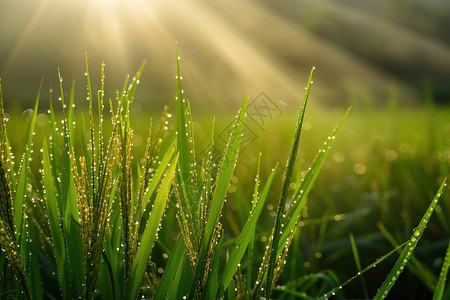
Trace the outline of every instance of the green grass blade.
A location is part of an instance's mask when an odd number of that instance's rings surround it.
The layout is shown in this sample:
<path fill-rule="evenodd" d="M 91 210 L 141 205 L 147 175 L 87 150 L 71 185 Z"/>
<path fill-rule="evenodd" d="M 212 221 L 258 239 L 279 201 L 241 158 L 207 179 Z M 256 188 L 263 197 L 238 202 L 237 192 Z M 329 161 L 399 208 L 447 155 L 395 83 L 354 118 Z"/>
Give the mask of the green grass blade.
<path fill-rule="evenodd" d="M 8 231 L 13 237 L 14 235 L 15 227 L 14 222 L 13 205 L 12 191 L 14 191 L 12 184 L 14 181 L 13 175 L 14 175 L 13 169 L 11 166 L 13 160 L 12 159 L 8 141 L 6 125 L 7 118 L 5 113 L 2 92 L 2 88 L 0 83 L 0 196 L 0 219 L 3 219 L 8 226 Z"/>
<path fill-rule="evenodd" d="M 187 131 L 187 126 L 185 116 L 185 101 L 183 97 L 183 92 L 181 84 L 180 59 L 177 49 L 176 53 L 177 59 L 177 74 L 176 78 L 177 84 L 176 100 L 177 122 L 176 128 L 177 132 L 177 150 L 180 156 L 179 163 L 183 181 L 187 184 L 187 181 L 190 175 L 190 164 L 191 156 L 189 152 L 188 140 Z"/>
<path fill-rule="evenodd" d="M 386 254 L 379 258 L 373 263 L 369 265 L 360 272 L 359 272 L 337 287 L 331 290 L 320 297 L 318 298 L 321 299 L 327 299 L 334 295 L 341 290 L 345 286 L 363 274 L 372 269 L 375 267 L 394 253 L 400 249 L 408 243 L 406 242 L 405 242 L 392 250 Z"/>
<path fill-rule="evenodd" d="M 40 87 L 38 94 L 35 104 L 32 117 L 30 121 L 26 138 L 26 143 L 24 149 L 22 160 L 20 167 L 20 171 L 18 179 L 16 186 L 16 190 L 14 196 L 14 213 L 17 235 L 17 240 L 20 241 L 24 225 L 23 221 L 24 215 L 24 210 L 25 200 L 27 196 L 27 192 L 26 188 L 29 169 L 30 156 L 32 148 L 32 140 L 34 135 L 34 131 L 40 95 Z M 29 254 L 27 252 L 23 258 L 23 259 L 27 258 L 25 256 Z M 42 81 L 41 84 L 42 87 Z M 20 250 L 20 244 L 19 247 Z"/>
<path fill-rule="evenodd" d="M 55 112 L 53 106 L 52 98 L 50 96 L 49 109 L 49 113 L 50 133 L 49 138 L 50 142 L 49 145 L 49 149 L 51 160 L 50 160 L 52 167 L 53 177 L 56 178 L 60 175 L 58 172 L 60 168 L 60 160 L 55 158 L 59 156 L 60 153 L 56 151 L 60 145 L 59 144 L 60 133 L 58 132 L 57 121 L 55 116 Z M 58 196 L 58 203 L 61 214 L 63 210 L 62 204 Z M 55 184 L 58 190 L 60 189 L 60 183 L 56 180 Z M 50 95 L 52 95 L 53 91 L 51 88 Z"/>
<path fill-rule="evenodd" d="M 223 229 L 220 235 L 220 237 L 217 243 L 214 248 L 211 259 L 211 264 L 206 284 L 206 291 L 203 292 L 205 297 L 202 298 L 209 299 L 213 299 L 218 289 L 219 279 L 219 271 L 220 257 L 223 245 Z"/>
<path fill-rule="evenodd" d="M 184 246 L 183 247 L 183 258 L 180 262 L 180 264 L 171 283 L 166 299 L 171 300 L 176 300 L 181 299 L 189 292 L 189 288 L 191 287 L 193 279 L 193 274 L 192 267 L 190 263 Z"/>
<path fill-rule="evenodd" d="M 97 100 L 98 98 L 97 105 L 98 103 L 97 110 L 97 119 L 99 124 L 98 127 L 98 142 L 97 142 L 99 149 L 99 153 L 101 156 L 104 154 L 105 148 L 104 150 L 103 135 L 103 123 L 104 117 L 103 119 L 104 103 L 104 98 L 105 90 L 104 92 L 105 76 L 105 63 L 103 62 L 101 66 L 101 87 L 99 91 L 98 89 L 97 96 Z M 112 111 L 111 109 L 111 113 L 113 113 Z"/>
<path fill-rule="evenodd" d="M 11 151 L 10 145 L 8 137 L 6 133 L 6 128 L 5 130 L 5 139 L 6 151 L 4 151 L 5 153 L 5 161 L 12 162 L 13 160 L 13 155 Z M 14 171 L 14 168 L 11 167 L 9 172 L 8 172 L 10 184 L 11 186 L 10 191 L 13 191 L 17 188 L 15 187 L 16 181 L 16 175 Z"/>
<path fill-rule="evenodd" d="M 28 129 L 24 151 L 19 169 L 20 171 L 16 187 L 14 198 L 14 213 L 16 229 L 16 241 L 24 269 L 27 275 L 30 275 L 30 262 L 31 250 L 29 222 L 26 209 L 28 205 L 27 201 L 28 193 L 27 188 L 30 162 L 32 158 L 31 155 L 32 152 L 34 131 L 35 126 L 42 82 L 41 82 L 31 120 Z M 32 288 L 32 279 L 28 276 L 28 286 Z"/>
<path fill-rule="evenodd" d="M 248 94 L 245 98 L 232 130 L 219 171 L 216 182 L 216 186 L 211 206 L 210 213 L 206 226 L 202 244 L 205 249 L 208 245 L 214 228 L 219 219 L 219 215 L 225 199 L 230 180 L 234 170 L 238 156 L 240 143 L 242 138 L 246 113 L 248 102 Z"/>
<path fill-rule="evenodd" d="M 120 275 L 123 268 L 123 252 L 116 249 L 120 249 L 122 240 L 122 232 L 121 228 L 122 226 L 120 212 L 120 202 L 118 199 L 114 200 L 115 194 L 119 181 L 118 179 L 120 175 L 120 169 L 118 166 L 115 171 L 114 182 L 111 193 L 109 207 L 111 207 L 111 213 L 108 224 L 107 232 L 105 235 L 104 248 L 105 254 L 111 263 L 112 273 L 112 278 L 107 279 L 116 283 L 114 286 L 115 291 L 111 292 L 115 295 L 115 299 L 120 299 L 123 294 L 123 286 L 119 284 L 121 276 Z M 108 283 L 104 283 L 103 287 L 108 286 Z"/>
<path fill-rule="evenodd" d="M 43 148 L 43 155 L 42 164 L 43 166 L 42 173 L 46 203 L 46 207 L 51 233 L 58 273 L 58 277 L 63 298 L 67 299 L 71 297 L 71 286 L 68 262 L 64 240 L 64 234 L 62 230 L 61 219 L 57 201 L 56 189 L 52 173 L 47 143 L 46 143 L 44 137 Z"/>
<path fill-rule="evenodd" d="M 444 260 L 440 273 L 438 281 L 433 296 L 433 300 L 438 300 L 442 299 L 444 292 L 445 285 L 449 268 L 450 266 L 450 244 L 449 242 Z"/>
<path fill-rule="evenodd" d="M 114 274 L 113 267 L 105 251 L 101 253 L 103 259 L 100 265 L 99 272 L 99 288 L 100 292 L 104 299 L 111 299 L 111 300 L 120 298 L 115 294 L 117 285 Z"/>
<path fill-rule="evenodd" d="M 397 261 L 380 288 L 377 293 L 374 297 L 376 300 L 385 298 L 392 287 L 408 262 L 417 244 L 421 237 L 442 193 L 443 189 L 446 185 L 446 179 L 445 179 L 428 208 L 421 220 L 418 226 L 413 230 L 412 235 Z"/>
<path fill-rule="evenodd" d="M 38 255 L 38 251 L 40 251 L 39 246 L 35 243 L 34 243 L 29 239 L 28 241 L 30 250 L 29 254 L 30 258 L 28 274 L 28 283 L 30 290 L 31 296 L 33 300 L 39 300 L 44 299 L 42 283 L 43 283 L 41 275 Z M 30 234 L 33 240 L 37 237 L 37 233 L 38 229 L 34 226 L 29 226 Z"/>
<path fill-rule="evenodd" d="M 140 66 L 136 74 L 133 78 L 133 80 L 128 89 L 127 95 L 129 99 L 128 101 L 128 105 L 132 103 L 134 99 L 134 96 L 137 86 L 140 82 L 140 78 L 145 67 L 147 62 L 145 59 Z M 129 110 L 129 107 L 125 107 L 123 108 L 128 108 Z"/>
<path fill-rule="evenodd" d="M 173 158 L 175 154 L 175 145 L 173 142 L 169 147 L 163 158 L 157 168 L 152 178 L 152 180 L 148 185 L 148 187 L 145 192 L 142 200 L 143 202 L 142 206 L 144 209 L 146 208 L 150 198 L 153 194 L 157 187 L 160 182 L 165 170 L 169 164 L 169 163 Z"/>
<path fill-rule="evenodd" d="M 287 221 L 285 224 L 283 233 L 280 240 L 282 241 L 278 250 L 278 256 L 281 252 L 284 244 L 283 242 L 287 240 L 290 234 L 297 222 L 297 217 L 300 213 L 307 199 L 307 197 L 322 167 L 329 152 L 332 143 L 335 139 L 337 133 L 350 112 L 350 107 L 341 119 L 337 126 L 333 130 L 331 134 L 327 139 L 323 147 L 319 151 L 309 169 L 295 193 L 293 197 L 293 203 L 289 210 L 285 219 Z"/>
<path fill-rule="evenodd" d="M 91 179 L 90 184 L 90 194 L 92 195 L 96 194 L 98 186 L 97 168 L 97 141 L 95 137 L 95 128 L 93 112 L 93 99 L 89 68 L 88 62 L 87 53 L 85 53 L 85 66 L 86 72 L 85 72 L 87 88 L 88 111 L 89 117 L 90 148 L 91 152 L 85 153 L 86 157 L 87 164 L 88 173 Z"/>
<path fill-rule="evenodd" d="M 215 190 L 210 209 L 208 218 L 203 235 L 199 254 L 198 261 L 194 275 L 194 282 L 192 286 L 189 298 L 193 298 L 201 270 L 203 270 L 206 256 L 215 227 L 219 220 L 220 215 L 227 192 L 231 177 L 233 173 L 236 163 L 238 157 L 239 149 L 242 137 L 249 96 L 247 94 L 240 110 L 238 114 L 229 138 L 217 177 Z"/>
<path fill-rule="evenodd" d="M 85 67 L 86 71 L 85 73 L 87 85 L 87 99 L 89 103 L 89 107 L 92 107 L 92 103 L 93 99 L 91 83 L 89 70 L 88 65 L 88 57 L 86 52 L 85 54 Z"/>
<path fill-rule="evenodd" d="M 125 131 L 123 132 L 128 132 L 128 131 L 130 127 L 130 117 L 129 119 L 130 105 L 134 99 L 135 89 L 136 91 L 137 86 L 140 82 L 140 77 L 144 68 L 146 64 L 146 60 L 144 60 L 144 61 L 141 65 L 136 74 L 132 79 L 132 83 L 129 86 L 127 90 L 125 90 L 126 85 L 128 81 L 128 76 L 127 78 L 124 85 L 124 89 L 122 93 L 122 106 L 123 108 L 121 116 L 124 121 L 124 125 L 122 129 Z"/>
<path fill-rule="evenodd" d="M 62 210 L 60 213 L 63 220 L 62 224 L 66 240 L 67 247 L 67 251 L 69 258 L 73 291 L 74 291 L 77 297 L 82 297 L 85 293 L 85 285 L 84 263 L 85 263 L 82 240 L 76 189 L 73 179 L 73 175 L 70 156 L 67 154 L 71 152 L 72 139 L 67 126 L 67 119 L 64 119 L 63 144 L 62 155 L 60 159 L 59 171 L 60 189 L 58 195 Z"/>
<path fill-rule="evenodd" d="M 69 103 L 67 117 L 67 126 L 68 128 L 69 134 L 71 137 L 75 137 L 75 122 L 74 111 L 75 103 L 74 105 L 75 93 L 75 80 L 74 82 L 73 80 L 70 94 Z"/>
<path fill-rule="evenodd" d="M 253 259 L 255 239 L 255 233 L 254 231 L 250 238 L 247 251 L 247 262 L 246 283 L 245 300 L 249 300 L 251 296 L 252 287 Z M 262 153 L 260 153 L 258 159 L 257 174 L 255 180 L 255 184 L 253 193 L 253 197 L 251 210 L 255 209 L 256 204 L 257 206 L 259 195 L 259 190 L 260 180 L 259 176 L 260 172 L 260 166 Z"/>
<path fill-rule="evenodd" d="M 437 280 L 433 273 L 427 268 L 416 258 L 414 254 L 410 257 L 410 263 L 408 263 L 406 267 L 414 274 L 423 281 L 426 286 L 431 290 L 429 291 L 434 291 L 436 287 Z M 379 229 L 382 233 L 388 240 L 391 244 L 394 247 L 398 246 L 398 243 L 385 227 L 381 223 L 377 224 Z M 399 254 L 401 254 L 401 250 L 398 250 Z"/>
<path fill-rule="evenodd" d="M 356 243 L 353 235 L 351 232 L 350 237 L 350 239 L 352 251 L 355 262 L 358 272 L 361 272 L 362 269 L 361 266 L 360 258 Z M 361 281 L 362 287 L 364 294 L 364 298 L 367 299 L 369 298 L 367 292 L 366 284 L 363 276 L 361 274 Z"/>
<path fill-rule="evenodd" d="M 76 194 L 76 189 L 74 184 L 70 154 L 73 148 L 74 120 L 73 103 L 70 99 L 71 106 L 66 113 L 66 106 L 64 97 L 63 80 L 58 69 L 58 73 L 60 92 L 60 100 L 62 105 L 64 117 L 62 121 L 62 133 L 58 132 L 54 113 L 52 107 L 50 119 L 52 128 L 50 138 L 51 142 L 51 152 L 52 158 L 50 162 L 53 175 L 56 181 L 54 181 L 57 193 L 58 210 L 60 215 L 62 229 L 64 234 L 66 248 L 66 252 L 69 270 L 64 270 L 70 277 L 70 284 L 66 284 L 66 288 L 71 291 L 63 291 L 63 295 L 68 293 L 72 293 L 72 297 L 83 297 L 85 293 L 85 286 L 83 246 L 79 221 L 78 206 Z M 58 135 L 62 134 L 62 148 L 59 142 Z M 69 119 L 72 121 L 71 125 L 67 124 Z"/>
<path fill-rule="evenodd" d="M 216 298 L 222 297 L 223 293 L 226 289 L 231 281 L 246 250 L 252 236 L 254 236 L 257 221 L 262 211 L 274 178 L 274 177 L 278 164 L 272 171 L 260 196 L 251 212 L 243 229 L 238 239 L 235 244 L 222 274 L 219 284 L 219 288 L 217 292 Z"/>
<path fill-rule="evenodd" d="M 297 155 L 304 116 L 309 95 L 314 70 L 314 66 L 310 73 L 301 109 L 300 111 L 296 129 L 285 171 L 284 173 L 282 187 L 276 215 L 272 240 L 272 248 L 269 260 L 266 287 L 266 299 L 269 299 L 271 290 L 275 266 L 278 255 L 278 247 L 282 233 L 283 215 L 285 211 L 285 206 L 292 177 L 294 170 L 295 162 Z"/>
<path fill-rule="evenodd" d="M 154 243 L 157 237 L 162 215 L 163 215 L 168 200 L 168 196 L 178 159 L 178 155 L 174 157 L 160 187 L 160 189 L 156 197 L 154 205 L 142 235 L 141 242 L 137 251 L 135 260 L 132 269 L 128 284 L 125 291 L 125 299 L 135 299 L 138 292 L 147 263 L 150 254 Z"/>
<path fill-rule="evenodd" d="M 2 251 L 6 255 L 10 265 L 17 279 L 21 285 L 22 291 L 26 299 L 31 299 L 30 292 L 27 281 L 26 272 L 19 253 L 17 245 L 14 241 L 14 237 L 8 232 L 7 225 L 0 217 L 0 247 Z"/>
<path fill-rule="evenodd" d="M 230 288 L 228 289 L 227 298 L 227 299 L 232 300 L 233 300 L 237 299 L 236 294 L 235 287 L 235 283 L 233 279 L 230 283 Z"/>
<path fill-rule="evenodd" d="M 176 276 L 178 269 L 184 265 L 184 262 L 187 258 L 186 252 L 184 248 L 184 243 L 182 235 L 180 235 L 169 258 L 169 259 L 154 296 L 154 299 L 164 299 L 170 288 L 172 282 Z"/>

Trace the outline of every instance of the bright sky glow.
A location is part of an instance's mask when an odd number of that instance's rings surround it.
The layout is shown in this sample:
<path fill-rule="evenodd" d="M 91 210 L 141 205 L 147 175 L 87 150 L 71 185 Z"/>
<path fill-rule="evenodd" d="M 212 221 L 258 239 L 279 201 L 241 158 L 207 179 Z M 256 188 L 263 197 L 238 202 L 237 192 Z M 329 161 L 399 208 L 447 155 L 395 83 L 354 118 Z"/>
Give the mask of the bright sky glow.
<path fill-rule="evenodd" d="M 35 76 L 34 82 L 60 66 L 72 78 L 71 67 L 64 66 L 73 60 L 73 70 L 82 73 L 84 69 L 78 65 L 86 51 L 91 59 L 104 60 L 117 76 L 133 73 L 144 59 L 150 61 L 146 70 L 153 80 L 160 80 L 159 85 L 171 86 L 173 77 L 175 44 L 180 52 L 184 77 L 191 93 L 225 108 L 230 105 L 219 99 L 231 99 L 238 104 L 247 91 L 255 95 L 263 91 L 290 105 L 301 98 L 302 88 L 311 67 L 317 65 L 317 84 L 321 85 L 313 95 L 324 100 L 340 96 L 361 98 L 368 94 L 379 93 L 387 100 L 393 81 L 404 97 L 413 97 L 410 84 L 390 74 L 391 69 L 420 64 L 424 74 L 446 74 L 450 68 L 450 47 L 439 40 L 397 24 L 367 10 L 359 9 L 337 2 L 305 0 L 301 7 L 275 10 L 257 1 L 236 1 L 216 2 L 161 0 L 23 0 L 21 4 L 5 1 L 0 4 L 0 77 L 22 76 Z M 360 48 L 351 51 L 343 45 L 352 41 Z M 279 5 L 293 5 L 294 1 L 281 1 Z M 352 30 L 352 37 L 348 39 L 344 33 Z M 336 35 L 344 41 L 332 41 Z"/>

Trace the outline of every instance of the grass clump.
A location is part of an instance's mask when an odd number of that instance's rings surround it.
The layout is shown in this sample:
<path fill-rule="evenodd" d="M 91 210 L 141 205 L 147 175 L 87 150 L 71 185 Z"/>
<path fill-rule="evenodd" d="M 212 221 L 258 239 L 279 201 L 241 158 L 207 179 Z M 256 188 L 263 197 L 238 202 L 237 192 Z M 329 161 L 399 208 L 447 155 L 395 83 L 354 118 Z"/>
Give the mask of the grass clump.
<path fill-rule="evenodd" d="M 392 244 L 393 249 L 363 269 L 357 239 L 350 234 L 351 249 L 358 273 L 342 284 L 336 270 L 323 270 L 298 277 L 293 271 L 300 264 L 305 265 L 300 247 L 305 222 L 315 223 L 306 219 L 307 199 L 325 162 L 337 134 L 348 114 L 348 110 L 323 144 L 309 167 L 302 173 L 295 170 L 303 125 L 314 69 L 310 73 L 279 192 L 273 191 L 279 168 L 278 163 L 267 173 L 262 168 L 262 154 L 258 155 L 256 172 L 242 184 L 249 186 L 253 193 L 251 197 L 244 196 L 238 212 L 242 220 L 242 230 L 225 212 L 230 184 L 233 180 L 244 135 L 249 96 L 246 96 L 229 132 L 227 143 L 220 156 L 216 156 L 214 119 L 206 156 L 196 154 L 194 128 L 190 105 L 183 97 L 179 57 L 177 52 L 176 101 L 176 124 L 170 129 L 171 115 L 167 108 L 163 111 L 159 128 L 154 133 L 151 121 L 142 157 L 135 158 L 134 133 L 130 109 L 144 64 L 132 79 L 127 77 L 122 90 L 116 93 L 115 100 L 106 100 L 104 91 L 105 73 L 102 64 L 99 91 L 94 95 L 86 57 L 86 97 L 88 104 L 88 117 L 76 114 L 73 84 L 69 99 L 65 99 L 63 80 L 58 71 L 61 114 L 56 113 L 51 100 L 47 133 L 41 133 L 39 151 L 34 152 L 33 144 L 39 101 L 38 97 L 29 123 L 21 160 L 16 165 L 9 143 L 7 121 L 0 87 L 0 201 L 0 247 L 1 294 L 18 299 L 62 298 L 67 299 L 134 299 L 138 298 L 171 299 L 251 299 L 279 297 L 284 299 L 345 296 L 343 288 L 360 276 L 362 293 L 367 298 L 370 293 L 361 275 L 401 250 L 400 257 L 375 295 L 376 300 L 385 297 L 406 266 L 418 275 L 438 300 L 443 297 L 449 264 L 448 250 L 438 279 L 420 270 L 428 270 L 413 254 L 445 186 L 444 182 L 409 240 L 399 245 L 394 237 L 380 224 L 380 229 Z M 279 194 L 273 224 L 265 226 L 259 220 L 264 217 L 264 209 L 273 194 Z M 321 235 L 326 231 L 326 216 L 319 220 Z M 40 160 L 38 171 L 31 168 L 31 160 Z M 283 270 L 287 268 L 291 277 L 283 277 Z M 294 253 L 288 257 L 290 247 L 295 247 Z M 228 230 L 234 223 L 234 230 Z"/>

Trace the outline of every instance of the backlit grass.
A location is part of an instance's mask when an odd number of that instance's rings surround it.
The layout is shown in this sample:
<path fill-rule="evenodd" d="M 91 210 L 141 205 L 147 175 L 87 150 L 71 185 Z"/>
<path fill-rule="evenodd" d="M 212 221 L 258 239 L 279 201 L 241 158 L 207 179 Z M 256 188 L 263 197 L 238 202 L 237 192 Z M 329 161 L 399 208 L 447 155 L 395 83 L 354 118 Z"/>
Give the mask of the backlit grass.
<path fill-rule="evenodd" d="M 248 117 L 249 95 L 245 96 L 241 107 L 234 118 L 196 117 L 183 93 L 180 59 L 177 54 L 175 102 L 170 103 L 174 110 L 165 109 L 155 126 L 147 116 L 134 116 L 130 112 L 144 63 L 133 78 L 127 77 L 123 86 L 111 100 L 104 93 L 105 73 L 102 65 L 99 88 L 93 88 L 86 58 L 86 91 L 87 111 L 77 111 L 74 91 L 69 93 L 60 72 L 57 102 L 51 95 L 48 113 L 40 112 L 39 105 L 44 101 L 39 94 L 35 107 L 24 115 L 26 122 L 16 115 L 8 118 L 1 100 L 0 145 L 0 246 L 1 294 L 11 298 L 40 299 L 48 298 L 121 299 L 149 298 L 162 299 L 257 299 L 261 297 L 285 299 L 344 298 L 383 298 L 390 293 L 401 295 L 405 287 L 412 293 L 440 299 L 447 296 L 449 215 L 446 202 L 437 202 L 446 195 L 445 181 L 449 168 L 450 126 L 445 109 L 430 118 L 433 106 L 424 115 L 403 115 L 395 109 L 383 114 L 359 108 L 327 114 L 307 109 L 313 74 L 312 69 L 296 121 L 288 115 L 277 123 L 273 122 L 251 145 L 245 145 L 245 122 Z M 232 120 L 223 146 L 216 134 Z"/>

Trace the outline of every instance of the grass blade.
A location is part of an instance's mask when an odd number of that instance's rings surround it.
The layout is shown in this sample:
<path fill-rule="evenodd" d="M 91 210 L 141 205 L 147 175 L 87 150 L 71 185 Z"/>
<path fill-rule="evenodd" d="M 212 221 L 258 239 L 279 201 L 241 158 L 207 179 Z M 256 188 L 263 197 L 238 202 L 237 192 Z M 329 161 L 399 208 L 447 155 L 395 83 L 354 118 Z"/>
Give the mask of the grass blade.
<path fill-rule="evenodd" d="M 220 257 L 223 246 L 223 228 L 220 233 L 220 237 L 217 243 L 214 247 L 211 258 L 211 262 L 207 280 L 205 284 L 206 288 L 204 292 L 205 299 L 213 299 L 218 289 L 219 279 L 219 269 Z"/>
<path fill-rule="evenodd" d="M 9 261 L 11 266 L 14 273 L 21 285 L 23 293 L 26 299 L 31 299 L 30 292 L 28 285 L 27 280 L 25 269 L 21 260 L 20 254 L 18 250 L 17 244 L 14 241 L 13 237 L 8 232 L 7 226 L 4 221 L 0 218 L 0 244 L 1 248 Z"/>
<path fill-rule="evenodd" d="M 251 296 L 252 286 L 253 261 L 254 247 L 255 241 L 255 237 L 256 229 L 251 235 L 247 249 L 247 270 L 246 274 L 245 299 L 249 300 Z M 258 203 L 259 191 L 260 180 L 259 176 L 260 172 L 260 166 L 261 158 L 262 154 L 260 153 L 258 160 L 257 174 L 255 180 L 255 184 L 253 194 L 253 198 L 251 210 L 255 209 L 255 207 Z"/>
<path fill-rule="evenodd" d="M 134 99 L 135 89 L 136 91 L 137 86 L 140 82 L 140 78 L 144 68 L 146 64 L 146 60 L 144 60 L 133 78 L 132 82 L 129 86 L 127 92 L 126 90 L 125 96 L 126 96 L 122 103 L 123 107 L 123 117 L 126 122 L 125 131 L 126 133 L 130 127 L 130 120 L 129 116 L 130 106 L 132 103 Z"/>
<path fill-rule="evenodd" d="M 170 256 L 162 277 L 155 293 L 154 298 L 157 299 L 165 299 L 166 295 L 168 292 L 173 281 L 177 277 L 176 274 L 178 273 L 178 269 L 182 267 L 184 263 L 187 258 L 186 252 L 184 248 L 184 242 L 181 234 L 178 239 Z"/>
<path fill-rule="evenodd" d="M 226 289 L 231 281 L 246 250 L 252 236 L 254 235 L 257 221 L 262 211 L 270 189 L 277 167 L 276 165 L 270 174 L 265 186 L 261 195 L 257 201 L 249 216 L 245 225 L 238 239 L 235 244 L 222 274 L 219 284 L 219 288 L 217 292 L 216 298 L 222 297 L 223 293 Z"/>
<path fill-rule="evenodd" d="M 142 206 L 144 209 L 146 208 L 151 196 L 152 196 L 158 185 L 161 181 L 161 179 L 164 174 L 164 170 L 166 169 L 170 162 L 173 158 L 175 154 L 175 145 L 176 144 L 172 143 L 165 154 L 152 177 L 152 181 L 148 183 L 148 187 L 145 192 L 142 201 Z"/>
<path fill-rule="evenodd" d="M 360 257 L 358 251 L 353 234 L 351 232 L 350 237 L 350 239 L 352 251 L 354 258 L 355 262 L 358 272 L 361 272 L 361 266 Z M 367 290 L 364 278 L 361 274 L 361 281 L 362 287 L 364 294 L 364 298 L 367 299 L 369 298 L 367 292 Z"/>
<path fill-rule="evenodd" d="M 450 265 L 450 244 L 449 242 L 444 260 L 440 273 L 440 274 L 433 297 L 433 300 L 438 300 L 442 299 L 444 292 L 445 284 L 448 272 Z"/>
<path fill-rule="evenodd" d="M 345 286 L 363 274 L 372 269 L 390 256 L 397 251 L 407 244 L 407 242 L 404 243 L 396 247 L 392 250 L 386 254 L 379 258 L 373 263 L 369 265 L 361 271 L 359 272 L 337 287 L 331 290 L 320 297 L 318 298 L 321 299 L 328 299 L 332 296 L 336 295 L 336 293 L 340 291 Z"/>
<path fill-rule="evenodd" d="M 297 217 L 300 213 L 306 201 L 308 195 L 323 165 L 331 147 L 331 143 L 335 140 L 335 137 L 349 113 L 351 108 L 349 108 L 339 122 L 325 142 L 323 147 L 319 151 L 305 176 L 302 180 L 293 197 L 293 205 L 290 207 L 285 219 L 287 221 L 284 227 L 285 229 L 281 237 L 281 241 L 286 241 L 297 222 Z M 281 253 L 282 247 L 277 250 Z"/>
<path fill-rule="evenodd" d="M 185 116 L 185 101 L 183 97 L 183 92 L 181 84 L 180 62 L 180 58 L 176 50 L 177 62 L 177 74 L 176 78 L 177 82 L 176 108 L 177 114 L 177 150 L 180 156 L 179 163 L 183 181 L 186 183 L 190 175 L 190 156 L 188 143 L 187 130 L 187 126 Z"/>
<path fill-rule="evenodd" d="M 46 203 L 46 207 L 51 233 L 52 240 L 55 256 L 58 272 L 58 277 L 62 294 L 62 296 L 66 299 L 70 298 L 71 285 L 68 262 L 64 240 L 64 235 L 60 221 L 61 219 L 58 207 L 56 189 L 52 173 L 47 143 L 46 143 L 44 137 L 43 148 L 43 157 L 42 162 L 43 166 L 42 173 Z"/>
<path fill-rule="evenodd" d="M 410 262 L 406 267 L 414 274 L 421 279 L 424 283 L 430 290 L 430 291 L 434 291 L 436 287 L 437 280 L 432 272 L 427 268 L 416 258 L 414 254 L 410 257 Z M 377 226 L 385 237 L 386 237 L 393 247 L 399 246 L 394 238 L 384 226 L 380 222 Z M 399 254 L 401 254 L 401 250 L 399 250 Z"/>
<path fill-rule="evenodd" d="M 428 208 L 421 220 L 418 226 L 413 230 L 412 235 L 397 261 L 380 288 L 374 298 L 376 300 L 385 298 L 392 287 L 408 262 L 417 244 L 421 237 L 442 193 L 443 189 L 446 185 L 446 179 L 445 179 Z"/>
<path fill-rule="evenodd" d="M 278 247 L 281 235 L 283 233 L 281 230 L 286 201 L 293 173 L 299 145 L 301 131 L 305 112 L 313 76 L 314 66 L 310 73 L 310 74 L 298 120 L 294 138 L 291 148 L 285 171 L 283 178 L 282 188 L 278 205 L 272 240 L 272 248 L 269 260 L 268 272 L 266 286 L 266 299 L 269 299 L 270 295 L 276 262 L 278 255 Z"/>
<path fill-rule="evenodd" d="M 76 193 L 76 189 L 73 178 L 71 158 L 70 154 L 73 148 L 73 136 L 70 135 L 68 120 L 66 114 L 66 106 L 64 97 L 63 82 L 59 69 L 58 74 L 60 90 L 60 100 L 63 108 L 64 118 L 62 121 L 63 126 L 62 131 L 63 146 L 61 153 L 56 153 L 57 149 L 53 148 L 53 158 L 59 156 L 61 159 L 53 159 L 53 171 L 59 184 L 57 187 L 58 191 L 59 205 L 66 246 L 70 268 L 71 280 L 71 285 L 66 288 L 71 288 L 70 292 L 73 293 L 72 297 L 82 297 L 85 293 L 85 283 L 84 268 L 85 260 L 83 256 L 83 244 L 80 227 L 78 207 Z M 56 142 L 55 136 L 52 136 L 52 142 Z M 55 147 L 59 147 L 61 145 L 54 144 Z M 69 293 L 69 290 L 62 293 Z M 72 107 L 69 111 L 71 114 Z"/>
<path fill-rule="evenodd" d="M 227 192 L 228 186 L 235 167 L 238 156 L 241 141 L 244 128 L 244 124 L 247 108 L 249 95 L 247 94 L 240 110 L 238 114 L 229 138 L 217 177 L 215 185 L 215 190 L 212 201 L 207 222 L 205 228 L 202 240 L 196 268 L 194 275 L 194 282 L 192 286 L 189 298 L 193 298 L 194 294 L 200 274 L 203 270 L 205 265 L 205 260 L 210 244 L 213 233 L 219 220 L 219 218 Z"/>
<path fill-rule="evenodd" d="M 7 118 L 4 110 L 3 103 L 2 89 L 0 84 L 0 153 L 0 157 L 1 161 L 0 166 L 0 202 L 1 206 L 0 213 L 0 218 L 6 223 L 9 234 L 15 238 L 14 233 L 15 229 L 13 209 L 13 205 L 12 191 L 15 189 L 12 185 L 11 175 L 12 171 L 8 172 L 10 165 L 12 161 L 10 150 L 8 143 L 6 125 Z"/>
<path fill-rule="evenodd" d="M 160 225 L 162 215 L 163 215 L 168 200 L 168 196 L 178 159 L 178 155 L 174 157 L 160 187 L 160 189 L 156 197 L 154 205 L 146 225 L 141 239 L 141 243 L 138 248 L 132 269 L 131 274 L 125 293 L 125 299 L 135 299 L 138 292 L 141 281 L 144 274 L 148 259 L 158 234 L 158 229 Z"/>
<path fill-rule="evenodd" d="M 34 135 L 34 131 L 40 95 L 40 87 L 38 94 L 35 104 L 32 117 L 30 121 L 26 138 L 26 142 L 22 159 L 20 166 L 20 171 L 18 180 L 16 186 L 16 190 L 14 196 L 14 213 L 17 235 L 17 242 L 21 239 L 24 226 L 23 220 L 24 216 L 24 210 L 25 200 L 27 197 L 26 193 L 27 182 L 29 167 L 30 157 L 32 146 L 32 140 Z M 29 253 L 25 253 L 22 259 L 26 259 L 26 255 Z M 20 250 L 20 243 L 19 248 Z M 41 84 L 42 87 L 42 81 Z"/>

